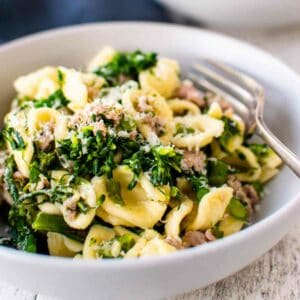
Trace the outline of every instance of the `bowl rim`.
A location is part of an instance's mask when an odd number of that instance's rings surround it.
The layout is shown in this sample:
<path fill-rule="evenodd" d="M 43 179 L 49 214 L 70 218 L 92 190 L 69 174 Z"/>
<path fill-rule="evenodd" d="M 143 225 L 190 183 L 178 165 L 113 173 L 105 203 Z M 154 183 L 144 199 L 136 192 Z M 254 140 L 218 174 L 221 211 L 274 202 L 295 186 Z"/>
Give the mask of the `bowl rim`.
<path fill-rule="evenodd" d="M 4 246 L 0 246 L 0 258 L 4 258 L 16 262 L 30 265 L 33 264 L 43 267 L 54 267 L 58 269 L 67 267 L 74 270 L 83 268 L 90 269 L 100 269 L 104 270 L 113 269 L 136 269 L 166 265 L 174 263 L 179 259 L 182 261 L 216 252 L 247 240 L 270 227 L 283 220 L 288 219 L 289 215 L 298 207 L 300 207 L 300 190 L 299 193 L 276 211 L 270 215 L 240 231 L 232 235 L 216 241 L 212 243 L 207 243 L 198 247 L 190 248 L 174 252 L 170 255 L 133 259 L 108 259 L 96 261 L 84 260 L 50 256 L 36 253 L 28 253 Z M 244 41 L 213 31 L 190 26 L 158 22 L 130 21 L 117 21 L 113 22 L 102 22 L 88 23 L 57 28 L 36 33 L 10 41 L 0 46 L 0 54 L 8 51 L 13 48 L 36 41 L 50 38 L 56 35 L 66 35 L 78 31 L 88 31 L 92 29 L 110 27 L 110 28 L 127 27 L 133 27 L 164 28 L 170 30 L 186 30 L 196 33 L 201 33 L 226 42 L 234 44 L 238 44 L 245 50 L 254 52 L 275 64 L 277 68 L 280 68 L 291 77 L 300 85 L 300 76 L 293 70 L 274 56 Z"/>

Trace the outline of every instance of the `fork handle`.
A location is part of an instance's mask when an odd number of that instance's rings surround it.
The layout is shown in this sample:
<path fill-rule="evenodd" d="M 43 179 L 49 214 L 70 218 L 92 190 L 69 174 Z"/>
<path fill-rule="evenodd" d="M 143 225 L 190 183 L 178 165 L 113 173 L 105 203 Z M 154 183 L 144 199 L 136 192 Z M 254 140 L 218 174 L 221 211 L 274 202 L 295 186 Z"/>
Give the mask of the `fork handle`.
<path fill-rule="evenodd" d="M 261 118 L 257 118 L 257 122 L 258 132 L 259 134 L 265 141 L 278 155 L 295 174 L 299 177 L 300 177 L 300 158 L 283 144 L 269 129 L 262 119 Z"/>

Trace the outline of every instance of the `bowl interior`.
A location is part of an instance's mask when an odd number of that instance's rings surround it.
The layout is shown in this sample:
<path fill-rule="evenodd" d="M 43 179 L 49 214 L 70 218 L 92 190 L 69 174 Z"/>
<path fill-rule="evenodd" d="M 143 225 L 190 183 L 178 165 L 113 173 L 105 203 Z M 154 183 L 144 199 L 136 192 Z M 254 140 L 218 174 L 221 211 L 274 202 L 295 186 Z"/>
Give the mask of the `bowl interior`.
<path fill-rule="evenodd" d="M 262 82 L 266 89 L 266 102 L 265 115 L 267 123 L 275 134 L 286 144 L 297 153 L 300 154 L 300 142 L 298 131 L 300 127 L 300 93 L 298 77 L 285 66 L 268 55 L 246 44 L 204 31 L 192 30 L 186 31 L 184 27 L 168 26 L 161 27 L 157 25 L 144 24 L 142 28 L 138 25 L 111 24 L 100 26 L 92 25 L 55 32 L 51 32 L 31 38 L 25 38 L 9 44 L 0 48 L 0 64 L 1 68 L 0 77 L 1 86 L 0 91 L 1 106 L 0 111 L 1 120 L 9 108 L 9 103 L 14 95 L 13 82 L 16 77 L 46 65 L 63 65 L 69 67 L 83 68 L 92 56 L 104 45 L 111 45 L 118 49 L 127 50 L 133 50 L 137 48 L 144 50 L 152 50 L 164 55 L 178 59 L 184 69 L 188 69 L 192 61 L 199 57 L 210 57 L 229 63 L 249 73 Z M 282 207 L 300 191 L 298 179 L 287 168 L 283 168 L 279 175 L 267 186 L 266 193 L 257 216 L 257 221 L 270 215 Z"/>

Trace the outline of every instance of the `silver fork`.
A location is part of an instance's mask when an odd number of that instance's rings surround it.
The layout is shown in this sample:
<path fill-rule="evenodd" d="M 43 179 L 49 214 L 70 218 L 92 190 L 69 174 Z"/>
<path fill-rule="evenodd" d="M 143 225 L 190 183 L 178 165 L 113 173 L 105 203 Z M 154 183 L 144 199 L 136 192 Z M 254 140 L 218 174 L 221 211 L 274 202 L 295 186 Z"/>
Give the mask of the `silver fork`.
<path fill-rule="evenodd" d="M 233 107 L 236 113 L 242 117 L 246 124 L 247 133 L 253 133 L 256 127 L 258 134 L 279 156 L 292 171 L 300 178 L 300 158 L 283 144 L 269 129 L 266 125 L 263 118 L 265 95 L 263 87 L 255 80 L 249 76 L 234 69 L 225 64 L 211 60 L 205 60 L 206 64 L 195 63 L 192 67 L 193 71 L 187 74 L 188 78 L 201 88 L 205 90 L 210 91 L 224 97 Z M 216 70 L 215 72 L 212 67 Z"/>

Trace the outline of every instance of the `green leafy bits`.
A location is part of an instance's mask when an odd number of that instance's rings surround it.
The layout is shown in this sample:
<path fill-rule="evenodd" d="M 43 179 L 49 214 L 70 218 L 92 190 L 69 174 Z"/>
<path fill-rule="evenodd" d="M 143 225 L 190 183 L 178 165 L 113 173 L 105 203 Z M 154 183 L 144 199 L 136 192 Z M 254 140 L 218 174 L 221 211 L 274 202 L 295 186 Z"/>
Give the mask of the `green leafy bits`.
<path fill-rule="evenodd" d="M 151 52 L 147 53 L 144 53 L 138 50 L 130 53 L 116 53 L 112 61 L 105 65 L 98 68 L 95 72 L 98 75 L 104 77 L 109 84 L 113 85 L 117 84 L 119 80 L 119 76 L 121 75 L 129 77 L 133 79 L 137 79 L 138 73 L 146 69 L 153 67 L 157 61 L 157 57 L 156 53 Z"/>

